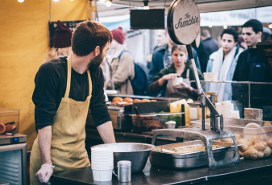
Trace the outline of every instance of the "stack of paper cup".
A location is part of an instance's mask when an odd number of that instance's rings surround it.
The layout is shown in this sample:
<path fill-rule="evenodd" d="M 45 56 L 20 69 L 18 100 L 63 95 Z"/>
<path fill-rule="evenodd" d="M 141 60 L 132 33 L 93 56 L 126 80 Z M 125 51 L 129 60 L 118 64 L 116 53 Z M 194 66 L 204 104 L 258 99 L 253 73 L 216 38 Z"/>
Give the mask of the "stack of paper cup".
<path fill-rule="evenodd" d="M 240 119 L 240 115 L 239 110 L 234 110 L 233 113 L 232 118 L 239 119 Z"/>
<path fill-rule="evenodd" d="M 113 151 L 110 149 L 106 148 L 92 147 L 91 150 L 91 166 L 93 174 L 93 180 L 96 181 L 110 181 L 112 180 L 113 164 Z"/>
<path fill-rule="evenodd" d="M 224 101 L 222 102 L 223 106 L 223 113 L 222 111 L 223 116 L 228 118 L 232 118 L 232 117 L 234 110 L 234 106 L 232 102 L 230 101 Z"/>
<path fill-rule="evenodd" d="M 215 103 L 215 105 L 216 109 L 219 114 L 223 114 L 223 105 L 220 101 L 220 103 Z"/>

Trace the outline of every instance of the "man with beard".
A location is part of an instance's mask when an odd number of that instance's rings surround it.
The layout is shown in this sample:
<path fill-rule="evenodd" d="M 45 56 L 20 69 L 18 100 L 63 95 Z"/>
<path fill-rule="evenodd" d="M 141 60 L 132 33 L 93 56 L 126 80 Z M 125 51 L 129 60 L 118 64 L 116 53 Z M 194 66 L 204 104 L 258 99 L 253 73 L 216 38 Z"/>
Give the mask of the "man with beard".
<path fill-rule="evenodd" d="M 32 99 L 35 105 L 35 116 L 36 128 L 38 135 L 32 147 L 30 163 L 30 177 L 31 185 L 34 185 L 48 182 L 53 172 L 60 171 L 69 168 L 80 168 L 89 166 L 90 164 L 85 146 L 85 124 L 88 111 L 90 109 L 98 131 L 104 143 L 114 143 L 115 139 L 111 120 L 105 102 L 103 86 L 103 76 L 101 68 L 99 67 L 108 49 L 109 44 L 112 40 L 112 34 L 108 29 L 99 23 L 92 21 L 85 21 L 78 25 L 72 37 L 72 54 L 67 58 L 61 58 L 52 60 L 42 65 L 36 75 L 35 80 L 35 87 Z"/>

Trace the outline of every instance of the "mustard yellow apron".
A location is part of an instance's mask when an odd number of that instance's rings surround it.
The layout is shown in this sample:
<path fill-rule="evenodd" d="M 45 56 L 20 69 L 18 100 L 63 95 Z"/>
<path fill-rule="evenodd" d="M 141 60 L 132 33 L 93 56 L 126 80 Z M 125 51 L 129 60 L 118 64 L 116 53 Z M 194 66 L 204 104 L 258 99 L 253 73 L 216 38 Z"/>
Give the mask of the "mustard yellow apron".
<path fill-rule="evenodd" d="M 89 83 L 89 95 L 85 101 L 76 101 L 69 98 L 71 79 L 71 60 L 72 59 L 68 58 L 67 67 L 67 85 L 65 95 L 62 99 L 60 103 L 59 107 L 54 118 L 54 123 L 52 126 L 51 156 L 52 163 L 55 166 L 54 171 L 60 171 L 69 168 L 78 168 L 90 166 L 90 164 L 85 146 L 85 140 L 86 136 L 85 131 L 85 124 L 92 92 L 92 83 L 90 74 L 89 70 L 87 71 Z M 34 142 L 31 153 L 30 164 L 30 179 L 31 185 L 40 185 L 35 176 L 35 175 L 41 166 L 41 159 L 39 147 L 38 142 L 38 136 Z"/>

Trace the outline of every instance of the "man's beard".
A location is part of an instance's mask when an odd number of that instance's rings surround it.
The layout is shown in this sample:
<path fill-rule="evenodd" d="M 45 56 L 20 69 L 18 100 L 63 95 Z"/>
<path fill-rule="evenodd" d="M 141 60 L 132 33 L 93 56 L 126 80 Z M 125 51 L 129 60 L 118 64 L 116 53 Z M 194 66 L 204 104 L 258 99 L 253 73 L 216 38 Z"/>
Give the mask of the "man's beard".
<path fill-rule="evenodd" d="M 100 54 L 97 56 L 91 61 L 90 60 L 89 67 L 90 68 L 95 70 L 98 69 L 98 68 L 102 62 L 103 60 L 101 51 Z"/>

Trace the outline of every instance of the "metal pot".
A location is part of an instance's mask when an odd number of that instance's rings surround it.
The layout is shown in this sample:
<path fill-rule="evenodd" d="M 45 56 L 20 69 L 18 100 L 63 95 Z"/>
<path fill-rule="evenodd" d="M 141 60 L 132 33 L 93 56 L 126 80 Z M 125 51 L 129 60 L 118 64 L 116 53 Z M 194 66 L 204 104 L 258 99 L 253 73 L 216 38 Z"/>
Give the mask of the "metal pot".
<path fill-rule="evenodd" d="M 156 147 L 154 145 L 142 143 L 113 143 L 109 144 L 102 144 L 91 147 L 104 147 L 109 148 L 113 151 L 114 157 L 114 168 L 118 167 L 117 166 L 117 162 L 121 160 L 127 160 L 131 161 L 131 172 L 134 173 L 141 172 L 145 166 L 151 150 Z"/>

